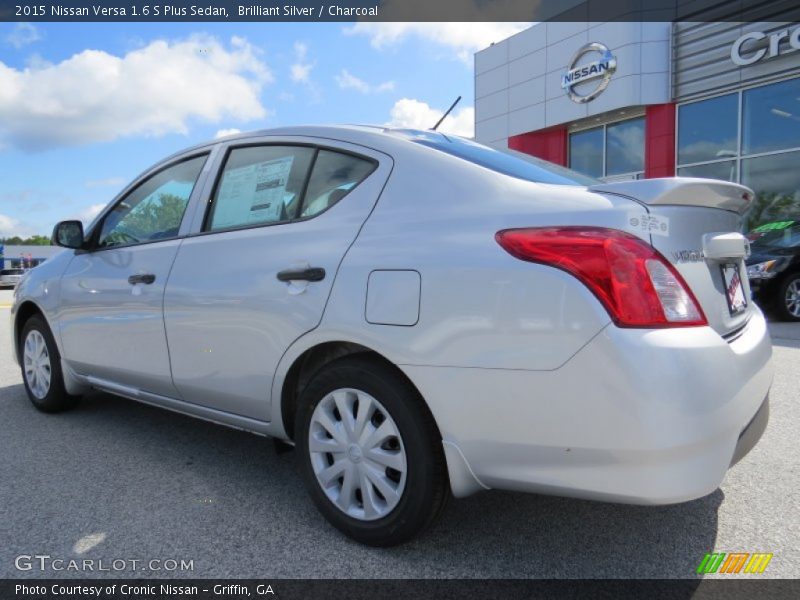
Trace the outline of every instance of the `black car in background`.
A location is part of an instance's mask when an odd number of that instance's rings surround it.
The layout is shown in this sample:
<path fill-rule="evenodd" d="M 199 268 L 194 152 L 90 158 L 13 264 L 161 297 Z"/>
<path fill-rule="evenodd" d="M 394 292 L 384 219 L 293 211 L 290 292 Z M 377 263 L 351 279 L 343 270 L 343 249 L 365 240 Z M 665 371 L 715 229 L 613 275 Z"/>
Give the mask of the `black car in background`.
<path fill-rule="evenodd" d="M 766 224 L 757 228 L 749 235 L 751 246 L 751 256 L 746 260 L 747 272 L 754 298 L 765 308 L 783 320 L 800 321 L 800 221 L 787 220 Z"/>

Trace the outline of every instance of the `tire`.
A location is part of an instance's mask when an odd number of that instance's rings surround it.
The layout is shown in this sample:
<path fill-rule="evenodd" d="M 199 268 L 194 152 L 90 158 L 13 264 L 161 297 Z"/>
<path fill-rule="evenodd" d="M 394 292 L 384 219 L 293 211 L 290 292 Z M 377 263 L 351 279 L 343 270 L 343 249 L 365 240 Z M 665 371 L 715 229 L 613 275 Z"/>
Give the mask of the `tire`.
<path fill-rule="evenodd" d="M 295 441 L 305 482 L 315 504 L 328 521 L 346 535 L 359 542 L 372 546 L 391 546 L 403 543 L 419 535 L 431 525 L 442 511 L 450 495 L 446 466 L 440 435 L 433 419 L 419 394 L 405 378 L 385 363 L 367 356 L 356 355 L 335 360 L 315 374 L 300 396 L 296 414 Z M 348 431 L 361 431 L 359 436 Z"/>
<path fill-rule="evenodd" d="M 778 287 L 777 293 L 774 299 L 774 306 L 777 317 L 785 321 L 800 321 L 800 271 L 787 275 Z"/>
<path fill-rule="evenodd" d="M 64 384 L 59 351 L 49 327 L 41 316 L 33 315 L 25 322 L 20 339 L 20 360 L 23 380 L 29 399 L 38 410 L 48 413 L 59 412 L 73 408 L 78 403 L 79 397 L 67 393 Z M 45 376 L 49 371 L 49 381 Z"/>

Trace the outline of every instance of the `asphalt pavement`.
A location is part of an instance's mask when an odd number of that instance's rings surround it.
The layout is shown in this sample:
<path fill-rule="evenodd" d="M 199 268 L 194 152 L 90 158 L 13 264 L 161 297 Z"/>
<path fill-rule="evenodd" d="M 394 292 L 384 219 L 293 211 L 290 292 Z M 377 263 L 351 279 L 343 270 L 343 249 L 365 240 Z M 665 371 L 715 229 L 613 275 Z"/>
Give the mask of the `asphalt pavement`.
<path fill-rule="evenodd" d="M 769 427 L 757 448 L 729 472 L 722 486 L 706 498 L 674 506 L 641 507 L 494 491 L 451 502 L 439 523 L 420 539 L 395 549 L 371 549 L 350 541 L 329 526 L 313 506 L 302 485 L 293 452 L 277 454 L 269 440 L 101 393 L 90 394 L 74 411 L 57 415 L 40 414 L 27 401 L 18 367 L 12 362 L 8 316 L 9 292 L 0 292 L 0 541 L 0 577 L 120 577 L 465 578 L 579 578 L 583 577 L 690 578 L 706 552 L 770 552 L 775 555 L 762 577 L 800 577 L 800 449 L 797 428 L 800 418 L 800 324 L 772 323 L 775 374 Z M 44 554 L 50 559 L 25 559 Z"/>

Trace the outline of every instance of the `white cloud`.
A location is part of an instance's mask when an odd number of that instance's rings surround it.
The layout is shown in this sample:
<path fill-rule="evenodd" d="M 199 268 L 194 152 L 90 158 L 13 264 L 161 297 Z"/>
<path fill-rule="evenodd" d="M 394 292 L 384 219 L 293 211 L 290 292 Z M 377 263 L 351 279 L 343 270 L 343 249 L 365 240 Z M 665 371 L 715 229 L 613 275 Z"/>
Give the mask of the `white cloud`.
<path fill-rule="evenodd" d="M 18 49 L 35 42 L 41 39 L 41 35 L 38 29 L 33 24 L 23 22 L 21 23 L 17 23 L 13 30 L 5 37 L 5 41 Z"/>
<path fill-rule="evenodd" d="M 403 98 L 395 103 L 390 112 L 391 120 L 384 125 L 391 127 L 429 129 L 434 126 L 444 113 L 444 111 L 431 107 L 426 103 L 415 99 Z M 460 109 L 456 108 L 443 122 L 439 127 L 437 131 L 468 137 L 474 137 L 474 107 L 465 107 Z"/>
<path fill-rule="evenodd" d="M 0 142 L 27 150 L 111 140 L 122 136 L 141 135 L 157 136 L 169 133 L 187 133 L 189 119 L 196 119 L 213 123 L 224 119 L 251 120 L 264 118 L 269 113 L 260 100 L 261 86 L 273 79 L 269 69 L 259 58 L 257 49 L 242 38 L 233 36 L 227 46 L 211 36 L 195 35 L 183 41 L 170 42 L 158 40 L 120 57 L 99 50 L 85 50 L 55 65 L 19 70 L 0 63 Z"/>
<path fill-rule="evenodd" d="M 320 88 L 310 75 L 316 63 L 308 59 L 308 46 L 302 42 L 298 41 L 294 43 L 294 62 L 290 66 L 290 76 L 292 81 L 305 87 L 302 96 L 309 104 L 317 104 L 321 102 L 323 95 Z"/>
<path fill-rule="evenodd" d="M 97 215 L 106 207 L 106 204 L 93 204 L 83 210 L 74 217 L 82 221 L 86 225 L 92 222 Z"/>
<path fill-rule="evenodd" d="M 395 84 L 393 81 L 388 81 L 375 85 L 370 84 L 363 80 L 353 75 L 344 68 L 339 74 L 334 77 L 341 89 L 352 89 L 364 94 L 385 92 L 394 90 Z"/>
<path fill-rule="evenodd" d="M 126 182 L 125 178 L 119 177 L 108 177 L 110 178 L 99 179 L 86 181 L 85 186 L 89 188 L 106 187 L 119 187 L 123 186 Z"/>
<path fill-rule="evenodd" d="M 241 133 L 241 130 L 236 128 L 229 128 L 227 129 L 221 129 L 216 132 L 214 138 L 216 139 L 236 134 Z"/>
<path fill-rule="evenodd" d="M 0 238 L 6 238 L 16 236 L 23 238 L 26 238 L 40 233 L 26 221 L 21 220 L 4 214 L 0 214 Z"/>
<path fill-rule="evenodd" d="M 48 68 L 52 66 L 52 63 L 43 58 L 42 56 L 37 53 L 32 53 L 25 59 L 25 63 L 26 67 L 32 70 L 38 70 Z"/>
<path fill-rule="evenodd" d="M 348 35 L 363 35 L 369 38 L 372 46 L 379 49 L 395 46 L 410 38 L 422 39 L 447 48 L 455 52 L 456 58 L 470 65 L 474 53 L 506 38 L 530 26 L 530 23 L 486 22 L 415 23 L 393 22 L 359 22 L 343 31 Z"/>
<path fill-rule="evenodd" d="M 291 78 L 292 80 L 299 83 L 309 83 L 311 71 L 315 64 L 306 61 L 308 50 L 306 44 L 299 42 L 295 42 L 294 46 L 295 56 L 295 62 L 290 66 Z"/>
<path fill-rule="evenodd" d="M 308 64 L 292 64 L 291 67 L 291 76 L 292 80 L 296 82 L 305 83 L 309 81 L 310 73 L 314 65 Z"/>
<path fill-rule="evenodd" d="M 21 237 L 27 237 L 31 232 L 20 230 L 20 221 L 16 219 L 0 213 L 0 237 L 6 238 L 7 237 L 12 237 L 18 235 Z"/>

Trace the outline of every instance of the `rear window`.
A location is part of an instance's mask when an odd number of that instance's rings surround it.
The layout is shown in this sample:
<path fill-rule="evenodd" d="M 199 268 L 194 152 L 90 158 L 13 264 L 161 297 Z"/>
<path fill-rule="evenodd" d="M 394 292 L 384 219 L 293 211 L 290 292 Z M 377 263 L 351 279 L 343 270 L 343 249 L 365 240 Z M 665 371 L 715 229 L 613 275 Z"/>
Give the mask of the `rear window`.
<path fill-rule="evenodd" d="M 529 155 L 511 150 L 500 151 L 467 139 L 431 131 L 413 130 L 388 130 L 392 134 L 407 138 L 411 141 L 446 153 L 502 174 L 532 182 L 561 185 L 587 186 L 597 184 L 598 180 Z"/>

